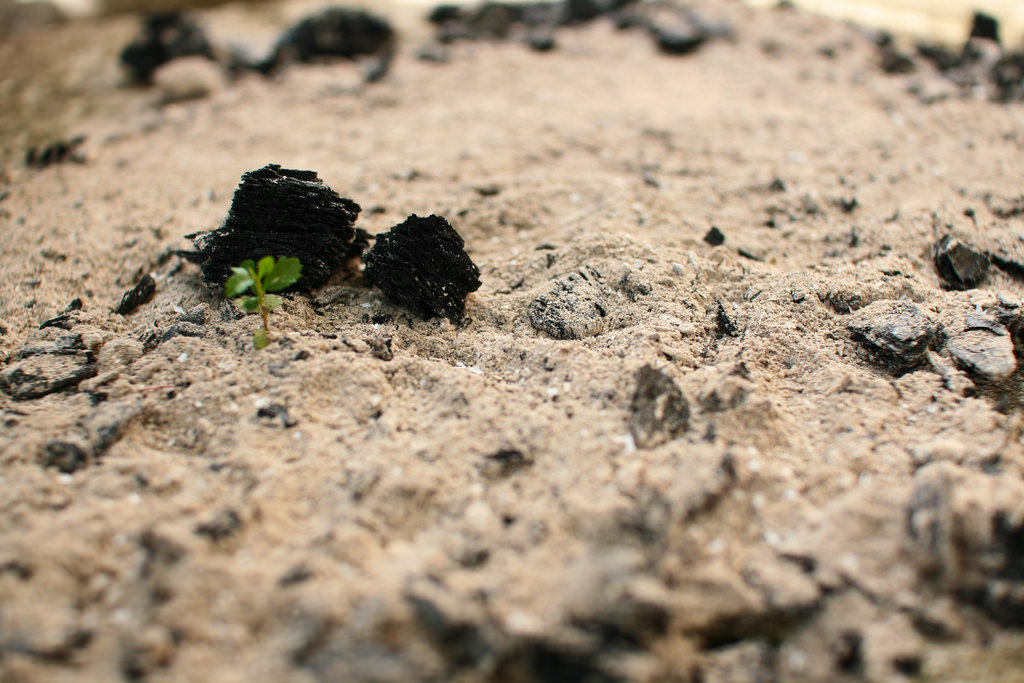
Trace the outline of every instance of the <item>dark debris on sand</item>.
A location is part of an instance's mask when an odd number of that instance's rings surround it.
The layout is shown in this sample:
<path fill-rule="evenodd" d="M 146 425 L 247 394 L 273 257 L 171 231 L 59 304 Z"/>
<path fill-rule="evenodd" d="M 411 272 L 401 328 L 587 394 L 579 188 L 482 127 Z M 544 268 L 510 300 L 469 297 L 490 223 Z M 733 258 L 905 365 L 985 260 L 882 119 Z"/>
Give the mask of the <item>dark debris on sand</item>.
<path fill-rule="evenodd" d="M 466 296 L 480 287 L 479 270 L 464 249 L 464 240 L 443 217 L 435 215 L 424 217 L 412 215 L 404 222 L 395 226 L 388 232 L 377 235 L 375 245 L 364 255 L 365 265 L 364 274 L 368 281 L 379 288 L 392 300 L 426 318 L 445 317 L 454 322 L 463 319 Z"/>
<path fill-rule="evenodd" d="M 314 171 L 288 169 L 272 164 L 243 175 L 224 224 L 216 230 L 191 235 L 198 252 L 178 252 L 183 257 L 200 265 L 205 283 L 213 289 L 220 289 L 231 273 L 231 269 L 247 259 L 257 260 L 265 256 L 298 258 L 303 265 L 302 277 L 288 290 L 307 291 L 324 285 L 332 274 L 361 252 L 366 243 L 365 233 L 356 230 L 353 225 L 360 211 L 360 206 L 350 199 L 343 198 L 322 182 Z"/>

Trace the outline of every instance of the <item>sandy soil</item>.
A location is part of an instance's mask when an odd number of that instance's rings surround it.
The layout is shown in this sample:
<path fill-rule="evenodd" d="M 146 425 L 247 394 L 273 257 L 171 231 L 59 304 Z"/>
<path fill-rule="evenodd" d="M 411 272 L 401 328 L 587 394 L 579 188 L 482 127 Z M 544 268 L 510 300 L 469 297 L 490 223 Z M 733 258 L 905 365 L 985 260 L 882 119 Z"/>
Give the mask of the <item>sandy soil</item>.
<path fill-rule="evenodd" d="M 1011 252 L 1019 242 L 1024 108 L 949 95 L 937 75 L 884 76 L 872 43 L 853 27 L 792 11 L 756 11 L 720 2 L 704 8 L 708 16 L 733 22 L 737 34 L 683 58 L 659 55 L 647 37 L 602 23 L 558 33 L 558 51 L 541 55 L 515 43 L 459 44 L 445 65 L 414 59 L 425 26 L 403 13 L 406 39 L 390 76 L 365 88 L 354 65 L 295 66 L 271 81 L 251 76 L 229 84 L 207 65 L 185 64 L 151 89 L 124 88 L 113 57 L 135 28 L 126 18 L 66 27 L 0 44 L 1 85 L 16 104 L 4 114 L 0 190 L 0 373 L 9 393 L 0 393 L 0 674 L 4 681 L 316 681 L 341 680 L 1020 681 L 1024 663 L 1024 465 L 1016 372 L 996 382 L 966 371 L 951 349 L 987 334 L 1014 358 L 1023 282 L 995 267 L 977 290 L 944 291 L 930 253 L 935 240 L 950 230 L 974 245 Z M 169 255 L 190 245 L 182 236 L 221 224 L 241 174 L 269 163 L 317 171 L 327 184 L 364 207 L 358 225 L 376 234 L 414 213 L 446 215 L 464 238 L 484 284 L 467 302 L 467 324 L 422 319 L 390 303 L 357 275 L 289 300 L 271 317 L 276 341 L 260 352 L 249 342 L 258 322 L 203 286 L 197 268 Z M 899 375 L 850 332 L 907 303 L 939 330 L 919 365 Z M 201 15 L 212 34 L 261 46 L 307 5 L 214 9 Z M 654 420 L 638 432 L 638 382 L 646 365 L 662 371 L 689 409 L 685 431 Z M 26 146 L 46 137 L 87 134 L 87 162 L 31 171 L 19 162 Z M 566 340 L 535 327 L 528 312 L 538 296 L 561 301 Z M 145 272 L 157 278 L 156 297 L 126 317 L 111 312 Z M 39 398 L 10 396 L 32 374 L 65 387 Z M 202 99 L 160 105 L 199 82 Z M 77 297 L 84 307 L 42 330 Z M 713 225 L 726 236 L 717 248 L 702 239 Z"/>

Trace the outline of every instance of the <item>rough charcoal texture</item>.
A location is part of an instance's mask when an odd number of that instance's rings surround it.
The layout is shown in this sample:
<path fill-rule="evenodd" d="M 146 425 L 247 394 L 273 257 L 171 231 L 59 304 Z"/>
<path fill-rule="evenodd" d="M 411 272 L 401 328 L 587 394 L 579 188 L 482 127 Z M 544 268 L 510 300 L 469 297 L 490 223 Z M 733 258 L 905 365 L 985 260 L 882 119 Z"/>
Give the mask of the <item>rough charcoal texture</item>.
<path fill-rule="evenodd" d="M 243 175 L 241 183 L 235 193 L 228 216 L 223 226 L 213 231 L 191 236 L 199 252 L 181 253 L 183 257 L 201 265 L 204 280 L 211 288 L 220 289 L 231 274 L 230 269 L 247 259 L 257 260 L 265 256 L 298 258 L 302 265 L 302 277 L 288 289 L 292 291 L 306 291 L 324 285 L 334 271 L 343 266 L 353 253 L 358 253 L 359 241 L 353 224 L 361 210 L 357 203 L 342 197 L 321 182 L 314 171 L 285 169 L 272 164 Z"/>
<path fill-rule="evenodd" d="M 156 288 L 156 284 L 155 280 L 151 274 L 145 274 L 136 286 L 124 294 L 116 311 L 119 315 L 128 315 L 141 305 L 148 302 L 153 296 Z"/>
<path fill-rule="evenodd" d="M 161 65 L 174 59 L 187 56 L 200 56 L 215 60 L 215 53 L 202 28 L 188 15 L 173 11 L 149 14 L 143 18 L 142 33 L 122 51 L 120 58 L 133 80 L 138 83 L 151 83 L 154 71 Z"/>
<path fill-rule="evenodd" d="M 673 379 L 662 371 L 648 365 L 641 368 L 637 374 L 637 388 L 632 401 L 632 412 L 629 427 L 635 443 L 638 447 L 645 448 L 656 446 L 683 434 L 689 427 L 689 407 L 686 399 Z"/>
<path fill-rule="evenodd" d="M 946 235 L 935 244 L 934 257 L 937 270 L 945 285 L 951 289 L 962 290 L 974 288 L 983 282 L 987 274 L 989 266 L 989 257 L 969 244 L 951 235 Z"/>
<path fill-rule="evenodd" d="M 378 234 L 374 246 L 364 255 L 366 279 L 385 293 L 390 299 L 426 318 L 445 317 L 454 322 L 462 319 L 466 296 L 480 287 L 479 270 L 464 249 L 464 240 L 444 218 L 436 215 L 425 217 L 412 215 L 404 222 L 393 227 L 389 232 Z"/>
<path fill-rule="evenodd" d="M 362 56 L 378 56 L 382 58 L 381 75 L 386 71 L 395 47 L 395 31 L 387 21 L 367 12 L 340 7 L 332 7 L 304 19 L 284 33 L 278 41 L 270 57 L 257 68 L 266 73 L 270 73 L 285 65 L 295 62 L 305 63 L 321 58 L 335 58 L 352 59 Z"/>
<path fill-rule="evenodd" d="M 86 136 L 77 136 L 66 140 L 57 140 L 41 147 L 30 147 L 26 153 L 25 162 L 26 167 L 41 169 L 51 165 L 71 161 L 77 163 L 84 163 L 86 159 L 81 149 L 86 140 Z"/>
<path fill-rule="evenodd" d="M 938 325 L 923 313 L 917 306 L 908 303 L 880 301 L 863 308 L 848 324 L 852 337 L 861 343 L 876 361 L 896 374 L 902 374 L 921 363 L 938 330 Z"/>

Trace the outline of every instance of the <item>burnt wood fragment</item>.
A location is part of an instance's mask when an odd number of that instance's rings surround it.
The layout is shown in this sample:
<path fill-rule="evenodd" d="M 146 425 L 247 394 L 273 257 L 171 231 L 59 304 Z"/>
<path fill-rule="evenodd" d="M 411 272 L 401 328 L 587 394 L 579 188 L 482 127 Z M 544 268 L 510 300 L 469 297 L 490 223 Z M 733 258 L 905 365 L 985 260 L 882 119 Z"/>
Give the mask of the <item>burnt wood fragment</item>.
<path fill-rule="evenodd" d="M 224 224 L 216 230 L 190 235 L 199 252 L 185 252 L 178 255 L 201 265 L 204 282 L 213 289 L 220 289 L 231 274 L 231 269 L 247 259 L 256 261 L 265 256 L 298 258 L 302 264 L 302 276 L 286 291 L 307 291 L 324 285 L 333 273 L 361 250 L 367 239 L 352 226 L 360 211 L 359 205 L 349 199 L 343 198 L 322 182 L 314 171 L 293 170 L 272 164 L 243 175 Z"/>
<path fill-rule="evenodd" d="M 444 218 L 436 215 L 425 217 L 411 215 L 406 221 L 393 227 L 389 232 L 378 234 L 374 245 L 364 256 L 366 278 L 392 300 L 426 318 L 446 317 L 454 323 L 462 319 L 466 296 L 480 287 L 479 270 L 464 249 L 464 240 Z"/>

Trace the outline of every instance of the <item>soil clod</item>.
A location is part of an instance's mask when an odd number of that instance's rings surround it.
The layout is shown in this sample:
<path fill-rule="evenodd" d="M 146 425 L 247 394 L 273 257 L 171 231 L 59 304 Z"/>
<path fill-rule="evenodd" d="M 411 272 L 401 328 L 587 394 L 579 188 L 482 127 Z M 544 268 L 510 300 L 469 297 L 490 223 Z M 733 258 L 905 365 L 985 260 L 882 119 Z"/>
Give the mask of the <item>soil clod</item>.
<path fill-rule="evenodd" d="M 314 171 L 287 169 L 272 164 L 243 175 L 224 224 L 216 230 L 191 235 L 198 252 L 178 252 L 181 256 L 201 265 L 204 281 L 210 288 L 219 290 L 230 275 L 231 269 L 247 259 L 256 261 L 265 256 L 298 258 L 302 264 L 302 277 L 287 290 L 307 291 L 324 285 L 334 271 L 343 267 L 351 257 L 361 249 L 360 235 L 352 225 L 360 212 L 359 204 L 340 196 L 320 180 Z"/>
<path fill-rule="evenodd" d="M 689 405 L 676 383 L 669 375 L 647 364 L 637 372 L 637 388 L 632 401 L 629 427 L 635 443 L 639 448 L 650 448 L 677 437 L 685 432 L 689 425 Z"/>
<path fill-rule="evenodd" d="M 608 308 L 607 295 L 602 287 L 577 273 L 573 273 L 565 278 L 556 282 L 547 293 L 539 296 L 529 305 L 528 317 L 532 326 L 536 329 L 546 333 L 557 339 L 582 339 L 598 335 L 605 330 L 605 318 Z"/>
<path fill-rule="evenodd" d="M 938 331 L 938 325 L 913 304 L 902 302 L 881 301 L 862 308 L 847 325 L 854 339 L 860 342 L 873 358 L 896 374 L 901 374 L 922 363 L 929 346 Z"/>
<path fill-rule="evenodd" d="M 392 300 L 426 318 L 445 317 L 454 322 L 463 319 L 466 296 L 480 287 L 479 270 L 465 251 L 463 239 L 444 218 L 436 215 L 425 217 L 412 215 L 404 222 L 393 227 L 389 232 L 378 234 L 374 246 L 363 256 L 366 264 L 364 274 L 371 283 L 379 288 Z"/>

